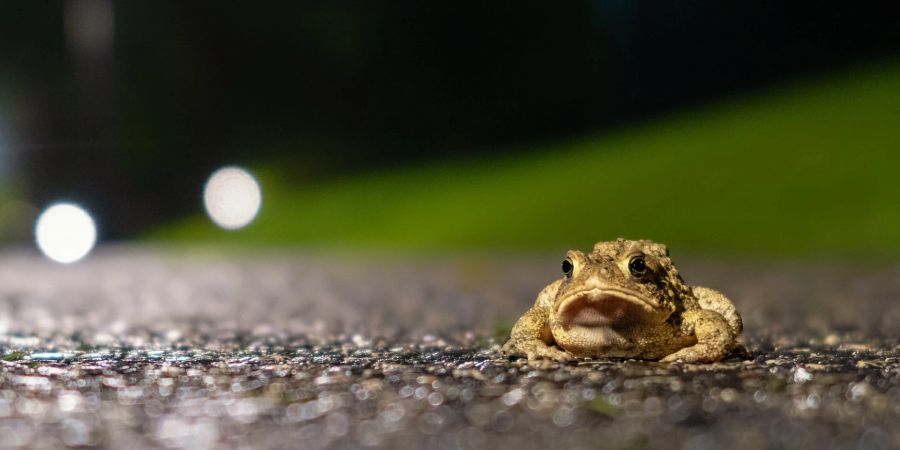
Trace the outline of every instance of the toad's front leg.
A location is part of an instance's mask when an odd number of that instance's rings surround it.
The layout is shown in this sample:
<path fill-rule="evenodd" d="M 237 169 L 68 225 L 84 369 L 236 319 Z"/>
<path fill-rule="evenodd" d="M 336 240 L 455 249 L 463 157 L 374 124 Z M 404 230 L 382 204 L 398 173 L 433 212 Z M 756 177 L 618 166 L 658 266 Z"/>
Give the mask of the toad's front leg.
<path fill-rule="evenodd" d="M 573 355 L 555 346 L 549 326 L 549 315 L 545 308 L 535 306 L 527 311 L 516 323 L 511 332 L 510 338 L 504 345 L 501 350 L 504 354 L 512 356 L 525 356 L 529 361 L 541 359 L 550 359 L 558 361 L 568 361 L 574 359 Z"/>
<path fill-rule="evenodd" d="M 725 357 L 735 343 L 734 337 L 724 317 L 715 311 L 705 310 L 687 311 L 683 317 L 682 333 L 693 334 L 697 340 L 696 344 L 682 349 L 665 357 L 660 361 L 667 362 L 681 361 L 690 363 L 697 362 L 713 362 L 718 361 Z"/>

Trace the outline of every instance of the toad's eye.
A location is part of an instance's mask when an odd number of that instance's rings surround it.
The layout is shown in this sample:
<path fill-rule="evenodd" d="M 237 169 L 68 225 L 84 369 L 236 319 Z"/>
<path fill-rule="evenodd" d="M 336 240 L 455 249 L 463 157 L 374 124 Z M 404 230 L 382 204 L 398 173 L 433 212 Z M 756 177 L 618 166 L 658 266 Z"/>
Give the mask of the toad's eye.
<path fill-rule="evenodd" d="M 571 276 L 573 272 L 574 266 L 571 260 L 569 259 L 565 259 L 562 263 L 561 267 L 563 272 L 567 277 L 571 277 Z"/>
<path fill-rule="evenodd" d="M 633 256 L 629 262 L 628 266 L 630 271 L 633 276 L 638 277 L 642 276 L 646 271 L 647 268 L 645 260 L 643 256 Z"/>

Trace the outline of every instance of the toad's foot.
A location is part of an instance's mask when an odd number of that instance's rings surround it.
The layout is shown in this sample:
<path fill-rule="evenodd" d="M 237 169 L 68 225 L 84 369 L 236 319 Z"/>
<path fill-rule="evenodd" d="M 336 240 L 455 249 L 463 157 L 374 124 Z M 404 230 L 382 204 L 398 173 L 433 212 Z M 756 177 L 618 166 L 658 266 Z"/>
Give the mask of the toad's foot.
<path fill-rule="evenodd" d="M 700 362 L 714 362 L 723 359 L 735 344 L 734 338 L 724 317 L 716 312 L 707 310 L 685 312 L 684 319 L 684 326 L 683 333 L 696 335 L 697 344 L 682 349 L 663 358 L 661 362 L 671 362 L 680 361 L 689 363 Z"/>
<path fill-rule="evenodd" d="M 554 346 L 548 345 L 544 342 L 540 340 L 530 340 L 517 342 L 510 340 L 502 347 L 501 351 L 505 354 L 511 356 L 524 356 L 530 361 L 548 359 L 560 362 L 570 361 L 574 359 L 573 355 Z"/>

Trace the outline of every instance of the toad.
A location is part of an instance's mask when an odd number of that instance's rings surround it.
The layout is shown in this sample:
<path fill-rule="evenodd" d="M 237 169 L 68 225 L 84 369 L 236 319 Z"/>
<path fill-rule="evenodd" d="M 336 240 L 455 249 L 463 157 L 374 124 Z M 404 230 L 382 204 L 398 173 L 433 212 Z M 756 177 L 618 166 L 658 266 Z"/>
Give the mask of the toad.
<path fill-rule="evenodd" d="M 569 251 L 562 265 L 563 276 L 547 286 L 538 294 L 535 304 L 518 320 L 502 350 L 507 355 L 526 356 L 529 360 L 546 359 L 561 361 L 587 357 L 615 357 L 660 360 L 664 362 L 713 362 L 723 359 L 736 344 L 736 339 L 742 331 L 742 320 L 731 301 L 718 291 L 706 287 L 690 286 L 685 283 L 671 260 L 666 246 L 647 240 L 620 240 L 600 242 L 587 254 L 577 250 Z"/>

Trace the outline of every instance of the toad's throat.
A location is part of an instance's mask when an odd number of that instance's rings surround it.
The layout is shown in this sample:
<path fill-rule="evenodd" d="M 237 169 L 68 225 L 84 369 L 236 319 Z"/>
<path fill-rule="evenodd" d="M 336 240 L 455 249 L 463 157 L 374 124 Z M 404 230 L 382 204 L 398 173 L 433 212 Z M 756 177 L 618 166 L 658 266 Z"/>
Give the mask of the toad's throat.
<path fill-rule="evenodd" d="M 607 328 L 620 329 L 651 322 L 654 318 L 654 308 L 649 302 L 634 294 L 626 291 L 597 288 L 569 295 L 559 305 L 558 312 L 561 324 L 566 328 L 576 327 L 595 328 Z"/>

